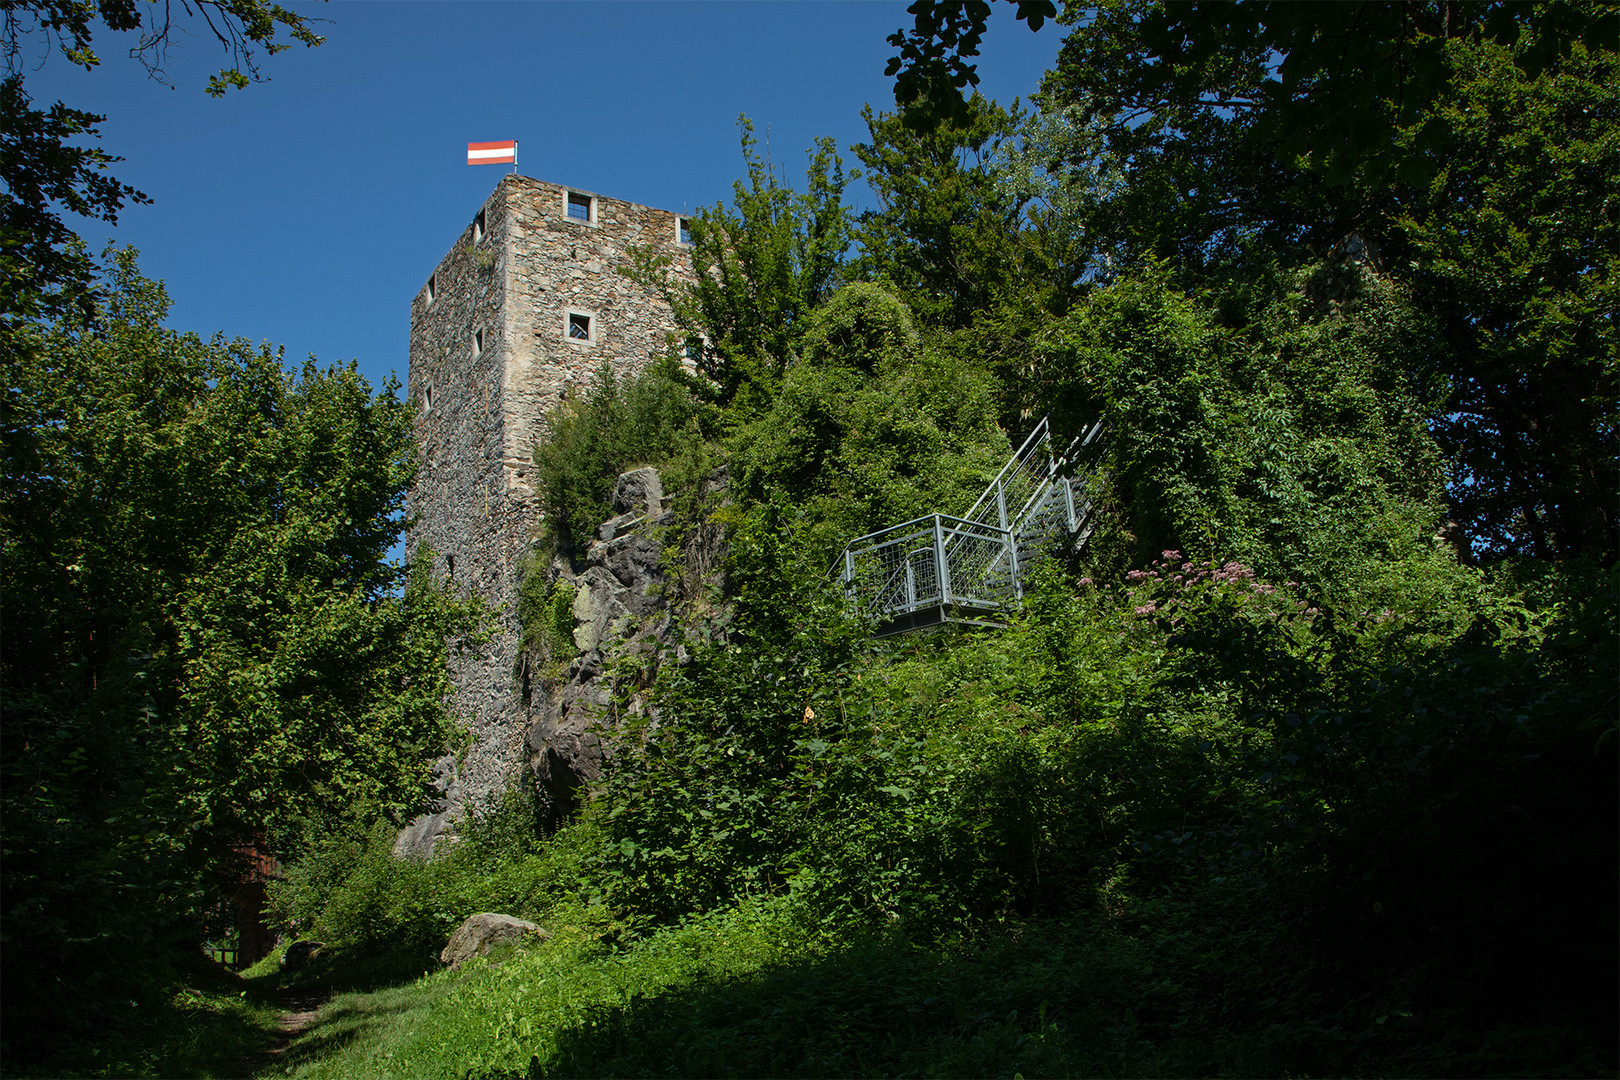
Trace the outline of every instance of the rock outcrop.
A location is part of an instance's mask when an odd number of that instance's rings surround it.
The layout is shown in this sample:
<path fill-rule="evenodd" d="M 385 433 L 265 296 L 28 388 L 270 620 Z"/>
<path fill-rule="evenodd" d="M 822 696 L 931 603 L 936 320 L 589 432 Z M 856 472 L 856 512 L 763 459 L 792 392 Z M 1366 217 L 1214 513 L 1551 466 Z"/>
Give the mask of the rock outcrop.
<path fill-rule="evenodd" d="M 645 692 L 663 662 L 683 658 L 673 632 L 678 621 L 719 588 L 724 552 L 723 528 L 703 521 L 680 531 L 656 469 L 641 468 L 619 476 L 611 505 L 615 516 L 603 522 L 578 563 L 556 560 L 553 573 L 572 582 L 575 656 L 531 708 L 532 721 L 526 734 L 529 768 L 553 825 L 578 804 L 578 789 L 598 778 L 624 717 L 648 711 Z M 727 481 L 723 468 L 706 478 L 697 496 L 705 503 L 719 499 Z"/>

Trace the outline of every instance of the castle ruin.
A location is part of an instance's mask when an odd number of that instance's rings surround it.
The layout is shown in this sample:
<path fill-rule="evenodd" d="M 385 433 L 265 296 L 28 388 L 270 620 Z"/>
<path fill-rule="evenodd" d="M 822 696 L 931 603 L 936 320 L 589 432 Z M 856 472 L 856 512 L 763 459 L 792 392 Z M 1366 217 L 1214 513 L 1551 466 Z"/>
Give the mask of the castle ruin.
<path fill-rule="evenodd" d="M 412 301 L 408 385 L 422 460 L 408 503 L 414 522 L 406 542 L 413 553 L 426 544 L 439 579 L 481 597 L 494 609 L 493 637 L 475 653 L 453 663 L 454 707 L 469 729 L 473 744 L 462 755 L 442 760 L 438 781 L 446 796 L 440 812 L 417 822 L 401 836 L 402 849 L 425 851 L 463 808 L 480 804 L 511 787 L 526 762 L 525 734 L 533 706 L 519 673 L 521 631 L 516 617 L 517 567 L 535 541 L 541 513 L 533 484 L 532 452 L 548 412 L 572 393 L 583 392 L 604 361 L 620 379 L 636 375 L 665 350 L 675 322 L 662 296 L 620 273 L 631 245 L 670 257 L 676 274 L 691 272 L 686 217 L 518 175 L 505 175 Z"/>

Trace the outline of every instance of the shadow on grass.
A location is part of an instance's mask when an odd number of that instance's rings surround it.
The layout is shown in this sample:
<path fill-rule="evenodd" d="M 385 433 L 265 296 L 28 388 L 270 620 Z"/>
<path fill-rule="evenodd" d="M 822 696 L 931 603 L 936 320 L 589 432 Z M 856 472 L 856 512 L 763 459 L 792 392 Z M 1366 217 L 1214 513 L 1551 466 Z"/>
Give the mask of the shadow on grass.
<path fill-rule="evenodd" d="M 403 995 L 391 999 L 388 991 L 409 986 L 439 968 L 435 948 L 425 945 L 406 945 L 391 949 L 358 951 L 324 950 L 300 970 L 279 969 L 244 981 L 254 999 L 291 1011 L 321 1010 L 314 1023 L 288 1040 L 284 1031 L 262 1032 L 255 1048 L 257 1056 L 251 1072 L 282 1071 L 336 1052 L 364 1035 L 390 1015 L 405 1011 L 437 996 Z M 329 1002 L 344 995 L 355 995 L 351 1000 L 334 1005 Z"/>
<path fill-rule="evenodd" d="M 404 945 L 392 949 L 360 951 L 340 950 L 323 950 L 306 966 L 297 970 L 282 969 L 246 982 L 255 985 L 255 992 L 275 996 L 280 1000 L 290 997 L 327 997 L 339 993 L 364 993 L 407 984 L 440 968 L 437 958 L 438 949 L 431 945 Z"/>
<path fill-rule="evenodd" d="M 73 1076 L 227 1077 L 241 1075 L 243 1064 L 270 1042 L 277 1009 L 274 998 L 217 964 L 199 956 L 182 958 L 174 967 L 142 983 L 131 983 L 124 995 L 84 1006 L 94 1014 L 73 1016 L 66 1021 L 86 1030 L 64 1027 L 35 1040 L 44 1048 L 31 1053 L 6 1052 L 0 1075 L 40 1077 Z"/>
<path fill-rule="evenodd" d="M 1174 1002 L 1155 990 L 1147 960 L 1131 942 L 1067 925 L 1020 938 L 1007 936 L 977 947 L 943 952 L 915 948 L 897 935 L 869 937 L 823 959 L 784 963 L 742 980 L 706 980 L 591 1011 L 581 1023 L 562 1035 L 548 1060 L 531 1062 L 528 1076 L 625 1076 L 1128 1075 L 1163 1073 L 1166 1064 L 1136 1030 L 1142 1011 L 1172 1009 Z"/>
<path fill-rule="evenodd" d="M 385 994 L 358 995 L 324 1009 L 317 1023 L 295 1039 L 277 1059 L 281 1068 L 290 1069 L 335 1054 L 351 1043 L 366 1037 L 396 1015 L 429 1005 L 450 990 L 451 983 L 432 993 L 402 993 L 391 997 Z"/>
<path fill-rule="evenodd" d="M 1612 1075 L 1613 1060 L 1593 1042 L 1594 1024 L 1526 1017 L 1484 1033 L 1459 1024 L 1456 1016 L 1400 1014 L 1368 999 L 1337 1001 L 1303 992 L 1308 979 L 1271 967 L 1261 956 L 1211 955 L 1219 946 L 1190 933 L 1170 952 L 1121 935 L 1091 920 L 1055 922 L 948 952 L 917 948 L 896 935 L 868 937 L 824 958 L 785 962 L 745 978 L 700 980 L 590 1010 L 519 1074 L 492 1074 L 483 1080 L 586 1076 L 1015 1076 L 1412 1075 Z"/>

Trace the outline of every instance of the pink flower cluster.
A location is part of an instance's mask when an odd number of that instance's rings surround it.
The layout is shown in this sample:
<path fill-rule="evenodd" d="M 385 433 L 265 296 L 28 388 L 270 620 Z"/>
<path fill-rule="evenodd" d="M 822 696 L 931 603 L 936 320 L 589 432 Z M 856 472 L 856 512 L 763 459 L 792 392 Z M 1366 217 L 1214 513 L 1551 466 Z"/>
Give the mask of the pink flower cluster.
<path fill-rule="evenodd" d="M 1176 594 L 1158 597 L 1132 609 L 1135 615 L 1143 618 L 1184 606 L 1192 597 L 1180 595 L 1200 585 L 1214 586 L 1232 595 L 1243 605 L 1278 593 L 1278 587 L 1258 580 L 1254 569 L 1235 560 L 1218 566 L 1212 561 L 1204 564 L 1183 560 L 1181 551 L 1167 550 L 1146 570 L 1130 570 L 1125 575 L 1126 582 L 1132 585 L 1157 584 L 1175 586 Z M 1297 601 L 1294 613 L 1313 618 L 1321 612 L 1304 601 Z M 1282 611 L 1266 611 L 1271 618 L 1282 618 Z M 1285 582 L 1285 588 L 1291 590 L 1298 587 L 1298 581 Z"/>

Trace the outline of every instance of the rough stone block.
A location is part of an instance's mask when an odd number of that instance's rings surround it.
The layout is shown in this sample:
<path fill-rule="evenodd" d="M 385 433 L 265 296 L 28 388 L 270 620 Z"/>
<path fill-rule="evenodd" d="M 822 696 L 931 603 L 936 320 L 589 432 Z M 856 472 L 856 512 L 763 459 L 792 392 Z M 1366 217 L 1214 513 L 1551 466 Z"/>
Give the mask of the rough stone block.
<path fill-rule="evenodd" d="M 467 918 L 455 932 L 440 955 L 440 962 L 454 968 L 474 956 L 488 955 L 495 947 L 505 944 L 517 945 L 528 939 L 543 940 L 550 937 L 549 933 L 536 924 L 507 915 L 494 913 L 477 913 Z"/>

